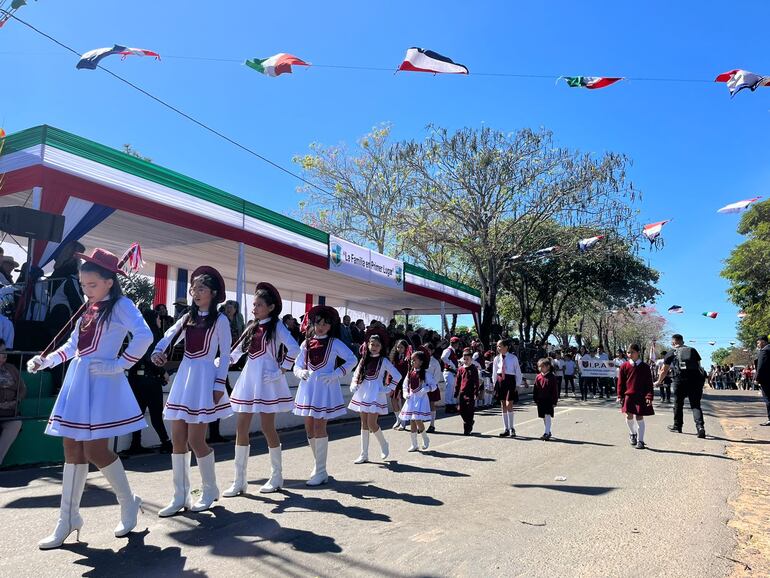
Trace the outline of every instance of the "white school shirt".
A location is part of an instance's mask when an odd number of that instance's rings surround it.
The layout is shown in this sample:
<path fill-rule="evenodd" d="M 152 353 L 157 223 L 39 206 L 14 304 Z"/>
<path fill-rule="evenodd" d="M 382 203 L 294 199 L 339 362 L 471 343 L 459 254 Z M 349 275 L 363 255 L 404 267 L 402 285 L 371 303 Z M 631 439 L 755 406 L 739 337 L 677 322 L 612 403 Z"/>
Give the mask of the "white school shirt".
<path fill-rule="evenodd" d="M 516 377 L 516 386 L 522 385 L 523 382 L 522 375 L 518 359 L 514 354 L 509 352 L 505 354 L 505 372 L 506 376 L 513 375 Z M 502 374 L 503 355 L 499 354 L 495 356 L 493 363 L 493 379 Z"/>
<path fill-rule="evenodd" d="M 559 377 L 564 375 L 564 361 L 560 359 L 553 359 L 553 371 L 555 376 Z"/>

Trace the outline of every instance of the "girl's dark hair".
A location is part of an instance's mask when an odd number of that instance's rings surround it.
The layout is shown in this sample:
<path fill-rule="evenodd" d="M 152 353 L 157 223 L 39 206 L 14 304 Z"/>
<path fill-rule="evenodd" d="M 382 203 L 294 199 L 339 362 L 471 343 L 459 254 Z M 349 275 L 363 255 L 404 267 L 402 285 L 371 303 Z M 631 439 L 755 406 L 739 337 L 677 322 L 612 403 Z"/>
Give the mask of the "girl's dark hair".
<path fill-rule="evenodd" d="M 398 360 L 399 353 L 398 350 L 398 345 L 403 345 L 404 349 L 404 354 L 405 356 L 409 347 L 409 343 L 404 339 L 398 339 L 391 350 L 389 357 L 391 362 L 395 365 Z"/>
<path fill-rule="evenodd" d="M 512 340 L 509 338 L 499 339 L 498 343 L 500 343 L 510 351 L 512 347 Z"/>
<path fill-rule="evenodd" d="M 641 352 L 641 348 L 639 344 L 634 343 L 629 346 L 629 350 L 635 351 L 635 352 L 639 353 Z"/>
<path fill-rule="evenodd" d="M 413 359 L 415 356 L 421 360 L 421 367 L 418 371 L 419 379 L 423 381 L 426 379 L 426 371 L 428 362 L 426 354 L 422 351 L 415 351 L 412 355 Z"/>
<path fill-rule="evenodd" d="M 265 324 L 266 338 L 268 342 L 272 340 L 276 331 L 276 327 L 281 313 L 275 308 L 271 311 L 269 323 Z M 255 299 L 262 299 L 268 306 L 277 304 L 272 293 L 264 289 L 258 289 L 255 294 Z M 259 323 L 259 321 L 255 319 L 250 328 L 248 334 L 244 340 L 244 343 L 250 343 L 255 329 Z M 238 312 L 236 307 L 236 313 Z"/>
<path fill-rule="evenodd" d="M 413 333 L 410 338 L 410 340 L 414 349 L 418 349 L 418 348 L 422 347 L 422 340 L 419 334 L 415 333 Z"/>
<path fill-rule="evenodd" d="M 326 335 L 339 339 L 341 334 L 339 317 L 329 318 L 332 317 L 321 314 L 317 314 L 309 320 L 306 333 L 306 338 L 310 338 L 314 336 L 314 325 L 317 320 L 323 320 L 332 326 Z"/>
<path fill-rule="evenodd" d="M 213 294 L 208 310 L 208 313 L 203 322 L 206 329 L 208 329 L 215 325 L 219 314 L 217 307 L 218 305 L 217 300 Z M 190 283 L 191 289 L 197 280 L 213 292 L 218 292 L 220 289 L 214 278 L 206 274 L 202 274 L 192 279 Z M 190 310 L 190 318 L 189 325 L 197 325 L 199 318 L 199 309 L 193 300 Z"/>
<path fill-rule="evenodd" d="M 109 297 L 99 318 L 98 324 L 109 324 L 115 304 L 123 295 L 119 280 L 117 274 L 106 269 L 90 261 L 84 261 L 80 267 L 81 272 L 95 273 L 103 279 L 107 280 L 111 279 L 113 283 L 109 291 Z"/>
<path fill-rule="evenodd" d="M 356 383 L 360 384 L 364 381 L 365 375 L 365 368 L 367 363 L 372 357 L 368 347 L 368 341 L 375 341 L 382 346 L 382 341 L 380 336 L 376 334 L 372 334 L 367 341 L 367 346 L 364 348 L 364 352 L 359 363 L 357 368 L 356 379 Z"/>

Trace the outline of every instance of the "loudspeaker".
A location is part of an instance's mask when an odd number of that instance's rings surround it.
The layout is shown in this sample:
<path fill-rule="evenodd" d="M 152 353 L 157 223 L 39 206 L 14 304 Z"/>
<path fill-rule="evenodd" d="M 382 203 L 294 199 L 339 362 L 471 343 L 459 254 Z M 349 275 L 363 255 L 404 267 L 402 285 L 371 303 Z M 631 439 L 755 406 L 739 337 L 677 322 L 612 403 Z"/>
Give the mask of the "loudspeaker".
<path fill-rule="evenodd" d="M 0 231 L 29 238 L 55 242 L 59 243 L 62 239 L 65 219 L 63 215 L 59 215 L 36 210 L 20 206 L 0 207 Z"/>

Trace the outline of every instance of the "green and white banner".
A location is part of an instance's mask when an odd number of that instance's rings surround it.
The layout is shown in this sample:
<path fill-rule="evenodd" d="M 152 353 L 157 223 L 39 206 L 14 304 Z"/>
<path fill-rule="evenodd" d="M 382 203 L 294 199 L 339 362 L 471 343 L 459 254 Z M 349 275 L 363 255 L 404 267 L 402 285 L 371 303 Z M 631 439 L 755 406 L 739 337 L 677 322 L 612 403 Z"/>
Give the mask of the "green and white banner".
<path fill-rule="evenodd" d="M 404 278 L 404 269 L 403 262 L 381 254 L 364 247 L 359 246 L 343 239 L 329 235 L 329 266 L 330 270 L 337 272 L 374 284 L 403 290 Z"/>

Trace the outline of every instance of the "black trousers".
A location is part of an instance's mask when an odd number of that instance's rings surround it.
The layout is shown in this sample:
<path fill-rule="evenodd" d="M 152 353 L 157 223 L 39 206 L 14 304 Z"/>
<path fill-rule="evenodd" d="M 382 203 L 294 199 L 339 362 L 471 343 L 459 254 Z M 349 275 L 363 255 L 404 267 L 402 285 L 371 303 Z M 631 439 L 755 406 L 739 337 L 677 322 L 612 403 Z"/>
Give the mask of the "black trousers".
<path fill-rule="evenodd" d="M 162 379 L 146 376 L 138 376 L 128 379 L 142 413 L 149 410 L 151 423 L 161 442 L 169 441 L 169 437 L 163 419 L 163 393 L 162 389 L 163 383 Z M 141 430 L 132 433 L 132 446 L 136 447 L 141 445 Z"/>
<path fill-rule="evenodd" d="M 581 400 L 585 401 L 587 398 L 588 390 L 590 383 L 591 378 L 579 376 L 579 385 L 581 396 Z"/>
<path fill-rule="evenodd" d="M 566 396 L 568 389 L 571 385 L 571 390 L 574 394 L 575 390 L 575 380 L 574 382 L 575 376 L 573 375 L 565 375 L 563 380 L 564 386 L 564 392 Z"/>
<path fill-rule="evenodd" d="M 762 384 L 760 387 L 763 394 L 764 400 L 765 401 L 768 418 L 770 421 L 770 384 Z"/>
<path fill-rule="evenodd" d="M 471 432 L 474 423 L 475 409 L 475 396 L 467 395 L 461 393 L 459 399 L 459 412 L 463 421 L 465 432 Z"/>
<path fill-rule="evenodd" d="M 665 401 L 670 402 L 671 396 L 671 385 L 667 384 L 659 386 L 660 393 L 660 397 L 661 401 Z"/>
<path fill-rule="evenodd" d="M 681 429 L 683 425 L 683 411 L 685 398 L 689 400 L 689 404 L 692 411 L 695 424 L 698 430 L 705 429 L 703 413 L 701 407 L 701 403 L 703 392 L 702 386 L 697 386 L 693 387 L 681 384 L 674 384 L 674 426 Z"/>

